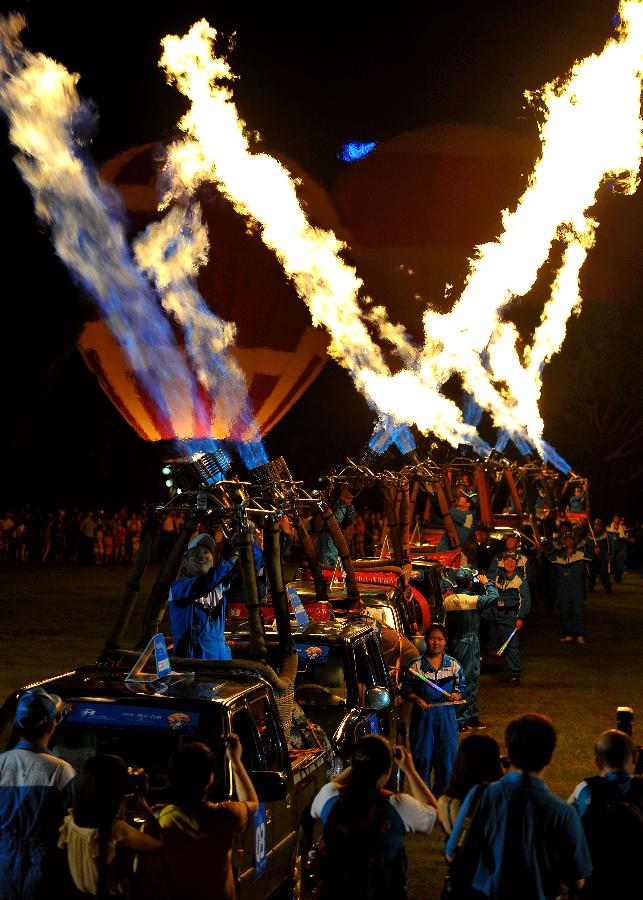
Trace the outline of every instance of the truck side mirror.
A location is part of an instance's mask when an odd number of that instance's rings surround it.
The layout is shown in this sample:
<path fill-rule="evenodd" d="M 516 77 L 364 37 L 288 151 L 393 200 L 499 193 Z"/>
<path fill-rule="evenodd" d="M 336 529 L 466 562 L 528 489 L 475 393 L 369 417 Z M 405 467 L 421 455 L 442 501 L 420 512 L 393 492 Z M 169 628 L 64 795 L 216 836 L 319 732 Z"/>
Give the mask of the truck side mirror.
<path fill-rule="evenodd" d="M 376 711 L 384 709 L 390 706 L 391 702 L 390 692 L 384 688 L 375 686 L 368 689 L 365 698 L 365 706 L 367 709 Z"/>
<path fill-rule="evenodd" d="M 286 798 L 288 791 L 288 781 L 287 777 L 284 773 L 276 771 L 270 771 L 258 770 L 252 772 L 250 777 L 259 798 L 259 800 L 267 802 L 282 800 Z"/>

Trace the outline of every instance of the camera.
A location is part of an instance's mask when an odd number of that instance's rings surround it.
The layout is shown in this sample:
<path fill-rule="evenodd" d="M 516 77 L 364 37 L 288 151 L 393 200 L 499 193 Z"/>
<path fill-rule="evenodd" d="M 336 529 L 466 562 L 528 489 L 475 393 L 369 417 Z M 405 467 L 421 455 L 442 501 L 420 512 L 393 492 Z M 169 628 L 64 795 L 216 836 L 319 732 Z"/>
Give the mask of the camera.
<path fill-rule="evenodd" d="M 147 774 L 143 768 L 137 767 L 129 766 L 127 772 L 127 780 L 126 795 L 131 796 L 138 792 L 144 796 L 147 794 L 148 782 Z"/>
<path fill-rule="evenodd" d="M 616 712 L 616 729 L 627 734 L 632 737 L 634 712 L 631 707 L 619 706 Z M 635 768 L 634 774 L 639 775 L 643 775 L 643 747 L 640 745 L 635 745 L 634 750 L 638 753 L 638 757 Z"/>

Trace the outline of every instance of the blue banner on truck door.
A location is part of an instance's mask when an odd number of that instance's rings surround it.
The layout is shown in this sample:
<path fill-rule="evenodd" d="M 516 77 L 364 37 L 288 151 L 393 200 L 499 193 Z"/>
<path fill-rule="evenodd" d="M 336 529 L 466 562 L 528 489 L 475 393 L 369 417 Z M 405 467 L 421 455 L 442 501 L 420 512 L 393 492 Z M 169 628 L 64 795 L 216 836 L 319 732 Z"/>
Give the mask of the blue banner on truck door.
<path fill-rule="evenodd" d="M 90 702 L 65 703 L 65 707 L 72 707 L 63 719 L 66 724 L 84 724 L 100 726 L 113 725 L 121 727 L 128 726 L 167 730 L 190 734 L 196 730 L 199 717 L 198 713 L 152 707 Z"/>
<path fill-rule="evenodd" d="M 260 803 L 253 817 L 254 839 L 254 850 L 255 878 L 261 877 L 265 872 L 267 861 L 267 829 L 264 803 Z"/>

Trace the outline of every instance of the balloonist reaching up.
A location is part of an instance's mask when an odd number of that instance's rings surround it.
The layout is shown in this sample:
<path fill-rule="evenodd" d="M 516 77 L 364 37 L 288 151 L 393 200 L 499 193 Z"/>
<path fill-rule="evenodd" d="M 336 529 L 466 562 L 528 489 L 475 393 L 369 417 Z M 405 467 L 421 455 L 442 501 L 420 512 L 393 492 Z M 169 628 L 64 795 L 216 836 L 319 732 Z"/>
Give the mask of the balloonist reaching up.
<path fill-rule="evenodd" d="M 356 512 L 353 503 L 353 495 L 350 487 L 346 484 L 342 488 L 339 496 L 333 507 L 333 514 L 338 524 L 348 540 L 355 518 Z M 326 526 L 317 539 L 317 550 L 320 562 L 327 565 L 334 565 L 337 561 L 339 553 Z"/>
<path fill-rule="evenodd" d="M 229 544 L 224 551 L 224 556 L 218 564 L 214 564 L 216 545 L 211 535 L 203 533 L 193 538 L 182 561 L 179 577 L 170 588 L 169 601 L 169 611 L 175 656 L 199 659 L 231 659 L 231 652 L 224 635 L 226 594 L 237 571 L 238 554 Z"/>

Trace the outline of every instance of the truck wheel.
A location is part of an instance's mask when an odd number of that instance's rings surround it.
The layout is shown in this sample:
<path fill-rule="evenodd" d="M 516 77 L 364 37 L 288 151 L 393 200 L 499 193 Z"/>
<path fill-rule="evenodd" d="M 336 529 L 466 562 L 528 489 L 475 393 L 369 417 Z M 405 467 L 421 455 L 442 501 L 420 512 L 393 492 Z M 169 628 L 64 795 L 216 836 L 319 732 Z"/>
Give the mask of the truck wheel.
<path fill-rule="evenodd" d="M 297 834 L 294 853 L 292 858 L 290 874 L 282 892 L 280 889 L 279 896 L 284 898 L 284 900 L 302 900 L 304 893 L 304 859 L 306 851 L 306 841 L 303 829 L 300 827 Z"/>

